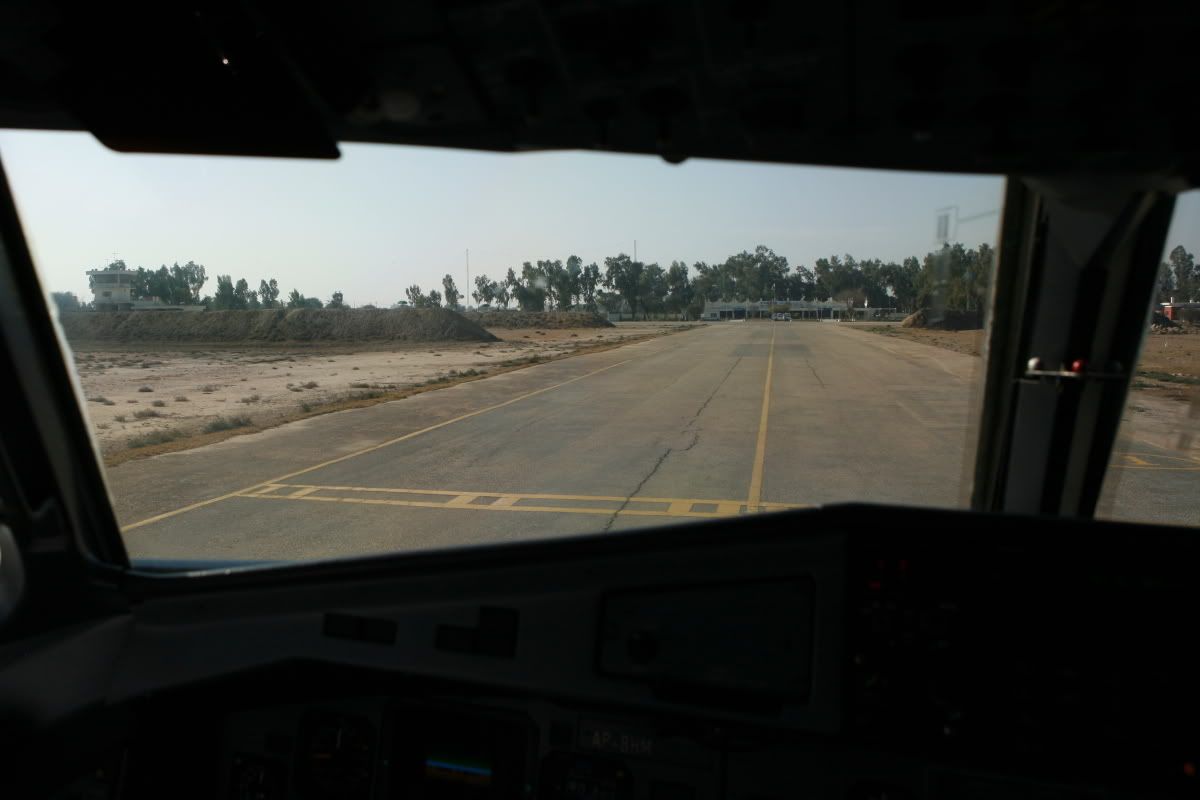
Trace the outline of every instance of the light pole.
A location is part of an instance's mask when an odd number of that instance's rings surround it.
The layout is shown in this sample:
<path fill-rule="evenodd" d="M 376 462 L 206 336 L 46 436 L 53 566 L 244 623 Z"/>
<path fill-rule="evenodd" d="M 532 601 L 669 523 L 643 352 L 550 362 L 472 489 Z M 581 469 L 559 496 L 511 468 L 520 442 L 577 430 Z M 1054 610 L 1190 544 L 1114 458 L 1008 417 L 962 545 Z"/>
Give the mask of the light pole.
<path fill-rule="evenodd" d="M 971 222 L 991 216 L 1000 214 L 1001 209 L 997 208 L 966 216 L 959 216 L 959 207 L 955 205 L 942 208 L 935 210 L 936 226 L 935 241 L 939 244 L 947 244 L 953 239 L 957 239 L 958 228 L 960 224 Z"/>

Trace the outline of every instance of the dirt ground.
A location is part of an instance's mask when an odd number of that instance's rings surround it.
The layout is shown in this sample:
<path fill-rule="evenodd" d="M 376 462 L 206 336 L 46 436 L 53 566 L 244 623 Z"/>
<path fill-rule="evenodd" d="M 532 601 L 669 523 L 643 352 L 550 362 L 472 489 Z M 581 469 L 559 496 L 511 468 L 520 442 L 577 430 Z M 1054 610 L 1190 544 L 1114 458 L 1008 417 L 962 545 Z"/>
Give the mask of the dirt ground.
<path fill-rule="evenodd" d="M 1200 386 L 1200 327 L 1183 334 L 1164 334 L 1152 333 L 1147 336 L 1137 367 L 1133 388 L 1144 391 L 1153 396 L 1188 401 L 1194 397 Z M 946 331 L 888 326 L 871 326 L 863 329 L 879 334 L 928 344 L 972 355 L 980 355 L 983 347 L 983 330 Z"/>
<path fill-rule="evenodd" d="M 631 323 L 609 328 L 493 330 L 501 341 L 370 345 L 325 344 L 230 346 L 209 347 L 181 344 L 146 347 L 105 344 L 75 346 L 74 358 L 94 435 L 109 464 L 139 454 L 179 448 L 184 437 L 200 437 L 194 444 L 205 443 L 229 430 L 260 429 L 311 414 L 380 401 L 574 353 L 670 332 L 679 326 L 659 323 Z"/>
<path fill-rule="evenodd" d="M 927 344 L 965 354 L 977 356 L 981 355 L 984 342 L 984 330 L 949 331 L 920 328 L 904 328 L 897 325 L 875 325 L 862 327 L 863 330 L 884 335 Z"/>
<path fill-rule="evenodd" d="M 1200 392 L 1200 327 L 1193 326 L 1188 334 L 1150 334 L 1143 345 L 1133 386 L 1155 395 L 1185 401 L 1193 400 Z"/>
<path fill-rule="evenodd" d="M 1144 344 L 1122 421 L 1124 430 L 1134 440 L 1170 450 L 1200 452 L 1200 395 L 1200 329 L 1193 328 L 1188 334 L 1149 334 Z M 878 334 L 920 342 L 972 355 L 980 355 L 983 344 L 983 331 L 977 330 L 955 332 L 876 325 L 862 329 Z"/>

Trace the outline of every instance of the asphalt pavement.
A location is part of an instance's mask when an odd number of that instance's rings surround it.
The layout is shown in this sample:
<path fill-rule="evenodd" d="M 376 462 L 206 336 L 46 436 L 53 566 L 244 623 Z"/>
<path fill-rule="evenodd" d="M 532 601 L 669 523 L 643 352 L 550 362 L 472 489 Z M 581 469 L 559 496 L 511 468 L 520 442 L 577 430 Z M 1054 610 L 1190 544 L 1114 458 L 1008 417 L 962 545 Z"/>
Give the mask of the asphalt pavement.
<path fill-rule="evenodd" d="M 714 324 L 601 352 L 556 361 L 362 409 L 329 414 L 196 449 L 130 462 L 107 470 L 110 492 L 132 558 L 287 560 L 359 555 L 572 535 L 849 501 L 962 508 L 968 500 L 974 402 L 980 359 L 831 323 L 764 321 Z M 1111 503 L 1165 490 L 1173 496 L 1169 513 L 1200 520 L 1200 463 L 1178 463 L 1162 453 L 1141 452 L 1113 468 L 1133 470 L 1113 485 Z"/>

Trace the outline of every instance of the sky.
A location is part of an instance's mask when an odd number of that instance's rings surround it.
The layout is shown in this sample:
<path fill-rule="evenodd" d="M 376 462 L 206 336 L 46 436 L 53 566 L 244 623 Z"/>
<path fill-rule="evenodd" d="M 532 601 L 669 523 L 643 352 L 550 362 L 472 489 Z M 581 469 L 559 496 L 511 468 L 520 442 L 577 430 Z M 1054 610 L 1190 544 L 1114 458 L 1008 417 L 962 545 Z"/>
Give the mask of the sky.
<path fill-rule="evenodd" d="M 694 160 L 672 166 L 654 157 L 575 152 L 504 154 L 381 145 L 343 145 L 341 160 L 324 161 L 117 154 L 82 133 L 0 131 L 0 153 L 38 269 L 48 291 L 71 291 L 88 300 L 86 271 L 120 258 L 131 268 L 193 261 L 205 265 L 209 279 L 203 293 L 212 293 L 218 273 L 247 279 L 253 289 L 264 278 L 276 278 L 284 295 L 294 288 L 325 300 L 340 290 L 349 304 L 391 305 L 414 283 L 440 292 L 442 275 L 452 273 L 461 292 L 466 284 L 467 250 L 472 278 L 483 273 L 495 279 L 524 262 L 578 255 L 588 264 L 625 251 L 648 263 L 716 261 L 763 243 L 795 265 L 836 254 L 896 261 L 934 249 L 938 209 L 957 207 L 957 216 L 987 215 L 958 225 L 955 238 L 969 246 L 996 241 L 1003 180 L 993 176 L 956 176 Z M 1181 197 L 1167 249 L 1179 243 L 1200 254 L 1200 191 Z"/>

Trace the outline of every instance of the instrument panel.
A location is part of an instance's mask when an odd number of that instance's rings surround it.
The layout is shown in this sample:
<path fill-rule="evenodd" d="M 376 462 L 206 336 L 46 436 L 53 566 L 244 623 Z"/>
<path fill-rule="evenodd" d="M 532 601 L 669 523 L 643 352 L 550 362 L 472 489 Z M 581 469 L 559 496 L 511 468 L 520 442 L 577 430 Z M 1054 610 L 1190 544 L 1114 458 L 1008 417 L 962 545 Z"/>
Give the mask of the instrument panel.
<path fill-rule="evenodd" d="M 719 796 L 721 752 L 702 740 L 714 730 L 693 725 L 666 725 L 646 717 L 620 717 L 598 711 L 583 712 L 550 704 L 494 697 L 468 704 L 451 698 L 401 701 L 375 697 L 312 706 L 282 706 L 236 714 L 227 720 L 222 746 L 224 796 L 245 800 L 277 798 L 409 798 L 425 800 L 553 798 L 595 800 L 632 800 L 637 796 L 667 800 L 706 800 Z"/>
<path fill-rule="evenodd" d="M 205 690 L 219 744 L 216 794 L 232 798 L 422 798 L 633 800 L 973 797 L 1173 797 L 1200 789 L 1200 694 L 1184 691 L 1200 673 L 1200 654 L 1191 637 L 1200 595 L 1191 567 L 1200 551 L 1195 539 L 1134 526 L 1051 524 L 1014 531 L 1008 518 L 890 509 L 887 526 L 872 524 L 870 516 L 797 534 L 797 525 L 829 517 L 800 514 L 768 515 L 729 539 L 720 526 L 695 528 L 687 549 L 648 546 L 654 537 L 629 536 L 585 551 L 564 542 L 511 562 L 422 569 L 412 578 L 371 581 L 295 596 L 314 607 L 293 612 L 273 634 L 249 624 L 233 653 L 250 665 L 260 639 L 276 647 L 275 657 Z M 193 620 L 224 618 L 220 597 L 186 608 Z M 922 520 L 921 531 L 904 530 L 906 515 Z M 373 603 L 328 602 L 368 596 Z M 180 717 L 159 709 L 159 721 Z"/>

